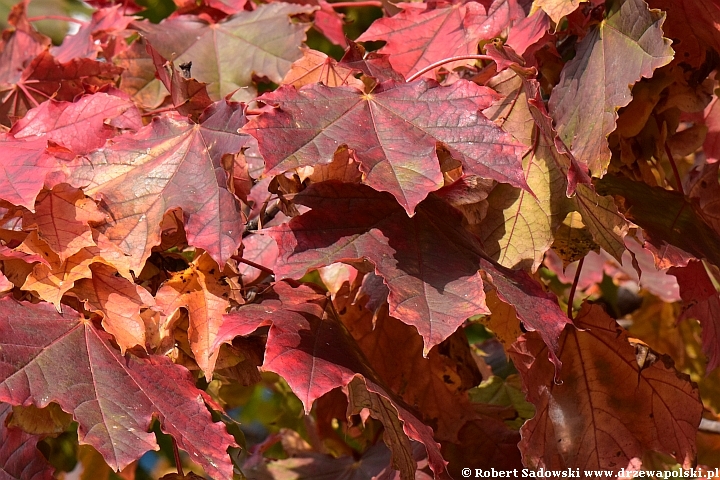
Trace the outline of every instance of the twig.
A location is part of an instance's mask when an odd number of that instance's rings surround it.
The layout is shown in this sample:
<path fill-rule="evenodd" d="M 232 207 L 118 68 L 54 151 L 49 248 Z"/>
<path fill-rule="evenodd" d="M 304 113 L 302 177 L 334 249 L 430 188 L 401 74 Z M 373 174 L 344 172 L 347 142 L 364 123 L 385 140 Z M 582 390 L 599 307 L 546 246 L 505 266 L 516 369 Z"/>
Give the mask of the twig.
<path fill-rule="evenodd" d="M 246 224 L 246 234 L 257 230 L 262 227 L 260 226 L 265 224 L 271 220 L 280 212 L 280 206 L 276 203 L 268 208 L 265 212 L 265 214 L 257 217 Z"/>
<path fill-rule="evenodd" d="M 699 426 L 698 430 L 708 433 L 720 434 L 720 422 L 713 420 L 705 419 L 707 418 L 702 418 Z"/>
<path fill-rule="evenodd" d="M 667 155 L 674 174 L 677 185 L 678 192 L 684 195 L 684 190 L 682 184 L 681 178 L 675 162 L 673 158 L 672 153 L 668 144 L 665 140 L 664 145 L 665 151 Z"/>
<path fill-rule="evenodd" d="M 579 261 L 569 295 L 567 310 L 567 315 L 572 322 L 573 318 L 573 307 L 574 297 L 579 280 L 582 268 L 584 261 L 584 257 Z"/>
<path fill-rule="evenodd" d="M 35 22 L 47 20 L 54 20 L 63 21 L 71 23 L 75 23 L 86 26 L 87 22 L 72 17 L 57 15 L 44 15 L 42 16 L 31 17 L 27 19 L 30 22 Z"/>
<path fill-rule="evenodd" d="M 266 273 L 273 276 L 275 275 L 273 270 L 267 267 L 252 261 L 244 258 L 238 255 L 234 255 L 230 257 L 240 263 L 243 263 Z"/>
<path fill-rule="evenodd" d="M 184 474 L 181 461 L 179 452 L 176 441 L 173 437 L 171 437 L 172 441 L 173 450 L 177 473 L 183 478 Z"/>
<path fill-rule="evenodd" d="M 345 2 L 330 3 L 331 8 L 355 7 L 375 7 L 382 8 L 383 6 L 382 1 L 370 0 L 354 2 L 351 1 Z"/>
<path fill-rule="evenodd" d="M 406 82 L 410 82 L 416 79 L 429 71 L 430 71 L 445 64 L 457 61 L 474 59 L 475 60 L 488 60 L 493 61 L 494 59 L 488 55 L 475 54 L 473 55 L 463 55 L 445 58 L 432 64 L 425 67 L 419 71 L 407 78 Z"/>

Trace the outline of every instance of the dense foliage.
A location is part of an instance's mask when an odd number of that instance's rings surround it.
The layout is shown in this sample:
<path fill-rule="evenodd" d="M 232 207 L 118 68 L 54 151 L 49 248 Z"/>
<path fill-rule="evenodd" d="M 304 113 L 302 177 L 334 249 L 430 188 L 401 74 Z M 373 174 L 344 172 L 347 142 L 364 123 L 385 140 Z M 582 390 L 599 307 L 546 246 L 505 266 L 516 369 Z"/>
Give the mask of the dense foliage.
<path fill-rule="evenodd" d="M 716 73 L 720 60 L 720 3 L 716 0 L 428 0 L 424 3 L 212 0 L 117 4 L 91 0 L 89 14 L 29 16 L 27 2 L 12 7 L 0 48 L 0 478 L 41 479 L 73 470 L 88 478 L 169 478 L 192 478 L 197 473 L 217 479 L 445 479 L 466 477 L 461 469 L 658 470 L 718 467 L 720 386 L 720 117 Z M 55 42 L 34 26 L 54 27 Z M 72 35 L 56 37 L 69 23 L 78 26 Z"/>

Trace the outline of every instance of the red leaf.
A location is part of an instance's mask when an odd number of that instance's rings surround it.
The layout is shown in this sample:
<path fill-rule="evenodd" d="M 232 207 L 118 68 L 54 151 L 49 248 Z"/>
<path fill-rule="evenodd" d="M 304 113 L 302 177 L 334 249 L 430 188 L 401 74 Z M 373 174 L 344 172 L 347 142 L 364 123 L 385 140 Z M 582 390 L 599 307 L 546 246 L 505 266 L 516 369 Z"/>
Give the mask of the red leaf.
<path fill-rule="evenodd" d="M 50 49 L 53 56 L 60 62 L 67 62 L 79 58 L 96 59 L 102 48 L 102 43 L 107 43 L 106 36 L 114 34 L 118 34 L 126 30 L 129 24 L 134 21 L 134 17 L 125 15 L 125 6 L 120 4 L 101 9 L 94 12 L 90 21 L 84 24 L 74 35 L 66 37 L 62 45 Z"/>
<path fill-rule="evenodd" d="M 77 155 L 84 155 L 104 145 L 106 140 L 116 135 L 120 129 L 139 130 L 143 125 L 139 111 L 133 102 L 103 93 L 97 93 L 81 98 L 75 103 L 50 100 L 31 110 L 13 126 L 10 133 L 16 138 L 37 137 L 54 142 L 67 148 Z"/>
<path fill-rule="evenodd" d="M 49 480 L 53 478 L 54 469 L 36 447 L 39 437 L 35 435 L 31 435 L 18 428 L 10 428 L 6 426 L 7 417 L 12 413 L 12 406 L 6 403 L 0 403 L 0 478 L 11 480 Z"/>
<path fill-rule="evenodd" d="M 29 109 L 51 98 L 60 101 L 73 101 L 75 97 L 85 92 L 85 84 L 89 83 L 96 87 L 103 85 L 114 84 L 122 69 L 108 63 L 87 59 L 74 59 L 66 63 L 61 63 L 54 59 L 50 53 L 45 51 L 40 54 L 24 69 L 20 78 L 11 84 L 0 84 L 0 93 L 2 100 L 0 107 L 0 123 L 9 125 L 11 120 L 24 116 Z"/>
<path fill-rule="evenodd" d="M 301 277 L 307 270 L 337 262 L 366 258 L 374 264 L 377 273 L 383 277 L 390 290 L 390 315 L 416 327 L 424 341 L 424 354 L 451 334 L 470 316 L 487 312 L 481 278 L 478 272 L 480 247 L 477 240 L 461 228 L 460 214 L 440 200 L 431 197 L 418 207 L 416 217 L 408 218 L 403 210 L 389 195 L 377 192 L 361 185 L 326 182 L 312 186 L 295 197 L 295 202 L 314 209 L 268 231 L 277 241 L 283 262 L 274 271 L 280 278 Z M 438 255 L 450 251 L 453 255 Z"/>
<path fill-rule="evenodd" d="M 182 73 L 175 68 L 172 62 L 169 62 L 163 57 L 148 43 L 146 43 L 147 52 L 151 55 L 158 77 L 169 92 L 170 92 L 172 101 L 178 112 L 183 115 L 189 116 L 196 121 L 200 113 L 213 102 L 208 95 L 205 83 L 199 82 L 191 77 L 192 73 L 192 62 L 183 64 L 187 70 Z"/>
<path fill-rule="evenodd" d="M 566 325 L 573 324 L 560 308 L 554 295 L 544 291 L 525 271 L 519 271 L 499 270 L 488 262 L 483 261 L 482 268 L 491 275 L 491 282 L 497 291 L 499 299 L 513 308 L 527 330 L 532 331 L 537 331 L 547 347 L 550 360 L 556 366 L 556 376 L 562 363 L 559 357 L 559 339 Z"/>
<path fill-rule="evenodd" d="M 29 0 L 20 2 L 13 6 L 8 19 L 8 24 L 14 28 L 4 31 L 0 48 L 0 85 L 17 83 L 20 79 L 23 71 L 35 56 L 47 50 L 51 43 L 49 38 L 37 32 L 26 19 L 26 10 Z"/>
<path fill-rule="evenodd" d="M 452 155 L 463 163 L 464 172 L 526 188 L 520 157 L 524 148 L 482 115 L 479 110 L 487 107 L 497 98 L 493 90 L 460 80 L 449 87 L 440 87 L 434 82 L 421 81 L 407 84 L 387 83 L 380 85 L 369 95 L 348 87 L 331 88 L 320 85 L 307 86 L 299 91 L 285 86 L 260 98 L 265 102 L 277 105 L 277 109 L 251 120 L 244 130 L 256 137 L 265 162 L 267 174 L 278 174 L 297 167 L 331 162 L 337 149 L 344 144 L 354 151 L 365 177 L 365 183 L 377 190 L 391 192 L 409 214 L 413 213 L 417 204 L 444 184 L 436 152 L 438 142 L 445 144 Z"/>
<path fill-rule="evenodd" d="M 627 341 L 627 334 L 597 305 L 585 304 L 575 320 L 578 329 L 570 328 L 564 331 L 559 343 L 559 358 L 564 363 L 559 380 L 554 382 L 555 368 L 544 360 L 546 347 L 539 337 L 529 334 L 520 341 L 511 355 L 528 391 L 528 399 L 536 406 L 537 414 L 522 427 L 520 446 L 526 467 L 553 470 L 569 468 L 618 470 L 628 467 L 630 462 L 643 456 L 643 452 L 653 450 L 672 455 L 687 469 L 693 465 L 696 452 L 694 440 L 703 409 L 696 384 L 675 370 L 669 357 L 658 355 L 656 362 L 647 361 L 640 367 L 633 347 Z"/>
<path fill-rule="evenodd" d="M 707 372 L 711 371 L 720 365 L 720 296 L 705 268 L 701 261 L 690 261 L 686 267 L 673 267 L 668 270 L 669 274 L 676 276 L 680 289 L 680 295 L 683 301 L 683 309 L 680 319 L 694 318 L 699 320 L 702 327 L 702 345 L 703 351 L 708 358 Z"/>
<path fill-rule="evenodd" d="M 227 176 L 220 163 L 206 148 L 213 141 L 215 132 L 177 119 L 161 118 L 134 134 L 117 137 L 114 144 L 83 158 L 78 159 L 67 167 L 67 182 L 83 188 L 88 195 L 102 198 L 106 209 L 115 220 L 103 228 L 105 234 L 125 252 L 133 256 L 133 270 L 139 273 L 153 246 L 160 243 L 160 223 L 166 211 L 181 207 L 186 217 L 186 232 L 190 243 L 206 250 L 222 266 L 236 251 L 241 241 L 243 227 L 234 196 L 227 189 Z M 215 152 L 219 155 L 223 150 L 223 143 Z M 138 185 L 145 186 L 138 191 Z"/>
<path fill-rule="evenodd" d="M 395 69 L 406 77 L 433 63 L 449 57 L 476 53 L 479 40 L 488 40 L 498 35 L 509 23 L 508 3 L 516 3 L 496 0 L 487 12 L 481 3 L 474 2 L 460 3 L 447 7 L 432 9 L 421 3 L 404 3 L 397 5 L 403 10 L 393 17 L 376 20 L 358 39 L 358 41 L 380 40 L 388 42 L 378 52 L 390 55 L 390 62 Z M 473 64 L 474 60 L 464 60 L 444 65 L 449 70 L 457 66 Z M 424 75 L 435 79 L 435 72 L 431 71 Z"/>
<path fill-rule="evenodd" d="M 34 212 L 36 198 L 43 186 L 47 175 L 57 169 L 57 160 L 46 152 L 47 140 L 39 140 L 23 141 L 14 139 L 12 136 L 0 134 L 0 143 L 3 153 L 3 167 L 0 171 L 0 199 L 5 200 L 15 205 L 22 206 Z"/>
<path fill-rule="evenodd" d="M 64 315 L 57 314 L 51 305 L 22 303 L 6 297 L 0 300 L 0 332 L 13 332 L 12 339 L 4 335 L 0 341 L 3 361 L 0 365 L 0 400 L 16 405 L 32 404 L 43 407 L 54 401 L 65 411 L 72 414 L 79 424 L 78 433 L 80 441 L 91 445 L 97 449 L 111 468 L 119 471 L 151 449 L 158 449 L 154 435 L 148 431 L 154 416 L 159 416 L 162 430 L 174 437 L 179 447 L 185 450 L 213 477 L 228 478 L 232 475 L 232 463 L 224 451 L 235 443 L 221 424 L 214 424 L 204 404 L 204 393 L 196 389 L 191 375 L 182 367 L 172 364 L 166 357 L 153 355 L 143 359 L 127 353 L 124 357 L 111 345 L 107 334 L 94 328 L 71 309 L 66 308 Z"/>
<path fill-rule="evenodd" d="M 329 300 L 305 286 L 294 288 L 283 282 L 277 282 L 273 288 L 280 300 L 268 299 L 257 305 L 245 305 L 235 312 L 223 316 L 224 320 L 217 335 L 213 350 L 236 336 L 247 335 L 261 326 L 270 325 L 263 369 L 277 373 L 285 378 L 288 384 L 303 403 L 308 413 L 316 399 L 334 388 L 347 385 L 356 372 L 367 372 L 366 368 L 357 360 L 361 356 L 352 354 L 358 350 L 342 326 L 332 319 L 324 318 L 324 304 Z"/>

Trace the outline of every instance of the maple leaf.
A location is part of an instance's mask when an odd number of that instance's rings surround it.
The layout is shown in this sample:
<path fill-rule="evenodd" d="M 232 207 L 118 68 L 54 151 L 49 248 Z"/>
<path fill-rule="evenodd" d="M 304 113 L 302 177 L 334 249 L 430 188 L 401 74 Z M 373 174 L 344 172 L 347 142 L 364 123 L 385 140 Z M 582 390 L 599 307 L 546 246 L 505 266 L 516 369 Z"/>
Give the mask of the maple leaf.
<path fill-rule="evenodd" d="M 13 27 L 3 32 L 2 39 L 0 43 L 0 85 L 17 83 L 20 79 L 23 71 L 32 60 L 43 51 L 47 50 L 51 43 L 49 38 L 37 32 L 27 19 L 26 10 L 29 2 L 23 1 L 13 5 L 8 18 L 8 24 Z"/>
<path fill-rule="evenodd" d="M 340 62 L 341 65 L 361 71 L 366 75 L 375 79 L 381 83 L 390 80 L 400 83 L 404 82 L 404 77 L 393 69 L 389 61 L 389 56 L 375 52 L 367 52 L 361 44 L 350 41 L 345 53 Z"/>
<path fill-rule="evenodd" d="M 154 61 L 148 52 L 144 43 L 137 41 L 113 58 L 113 64 L 122 68 L 119 87 L 123 92 L 127 93 L 138 106 L 147 109 L 154 109 L 161 105 L 169 93 L 162 83 L 155 75 Z"/>
<path fill-rule="evenodd" d="M 200 113 L 213 102 L 209 97 L 206 88 L 206 84 L 197 81 L 191 77 L 191 73 L 192 63 L 184 64 L 188 70 L 188 75 L 183 71 L 182 73 L 174 67 L 173 63 L 168 61 L 163 57 L 148 43 L 146 43 L 146 48 L 152 59 L 159 79 L 170 93 L 171 98 L 174 105 L 179 113 L 190 117 L 196 121 Z"/>
<path fill-rule="evenodd" d="M 131 101 L 103 93 L 95 93 L 81 98 L 75 103 L 50 100 L 28 111 L 24 117 L 14 124 L 10 132 L 16 138 L 38 137 L 58 144 L 78 155 L 84 155 L 104 145 L 106 139 L 113 137 L 121 130 L 136 131 L 143 126 L 139 111 Z"/>
<path fill-rule="evenodd" d="M 559 339 L 566 325 L 574 323 L 560 310 L 556 296 L 546 292 L 524 271 L 500 270 L 489 262 L 482 260 L 482 267 L 486 274 L 491 275 L 490 282 L 495 288 L 498 300 L 513 308 L 518 319 L 522 321 L 526 329 L 530 331 L 537 331 L 547 346 L 549 358 L 556 368 L 556 373 L 559 373 L 562 362 L 559 355 L 560 348 Z M 503 315 L 509 315 L 506 310 Z M 512 321 L 512 317 L 507 320 Z M 502 307 L 504 311 L 506 307 Z"/>
<path fill-rule="evenodd" d="M 97 263 L 90 266 L 92 277 L 76 281 L 70 293 L 76 296 L 85 303 L 87 309 L 101 312 L 104 317 L 102 323 L 104 329 L 114 337 L 123 355 L 126 350 L 138 345 L 144 348 L 150 339 L 146 332 L 150 330 L 140 314 L 141 308 L 155 306 L 155 300 L 149 292 L 143 288 L 116 274 L 115 269 L 107 265 Z"/>
<path fill-rule="evenodd" d="M 41 408 L 55 401 L 79 423 L 78 434 L 80 441 L 96 447 L 111 468 L 119 471 L 151 449 L 158 449 L 154 434 L 148 431 L 154 415 L 159 417 L 162 430 L 174 437 L 179 447 L 185 450 L 211 475 L 217 478 L 228 478 L 232 473 L 232 465 L 224 450 L 236 444 L 222 425 L 213 423 L 204 403 L 205 394 L 195 388 L 193 380 L 187 370 L 170 362 L 166 357 L 153 355 L 143 359 L 127 353 L 124 357 L 112 346 L 108 335 L 92 326 L 71 309 L 66 308 L 64 315 L 57 314 L 51 305 L 22 303 L 6 297 L 0 300 L 0 332 L 13 331 L 13 338 L 3 336 L 0 342 L 2 357 L 0 372 L 0 400 L 15 405 L 33 404 Z"/>
<path fill-rule="evenodd" d="M 39 436 L 31 435 L 16 427 L 12 428 L 7 426 L 7 419 L 12 413 L 12 405 L 5 403 L 0 403 L 0 474 L 3 478 L 21 480 L 48 480 L 53 478 L 54 469 L 36 446 Z"/>
<path fill-rule="evenodd" d="M 0 133 L 0 144 L 5 154 L 0 168 L 0 198 L 15 205 L 23 206 L 29 210 L 34 211 L 36 198 L 43 187 L 47 175 L 57 169 L 58 163 L 56 159 L 46 151 L 47 141 L 43 139 L 24 141 L 15 139 L 10 135 Z"/>
<path fill-rule="evenodd" d="M 536 81 L 525 79 L 509 69 L 504 71 L 488 84 L 504 96 L 483 113 L 528 147 L 523 159 L 526 180 L 535 195 L 506 185 L 497 185 L 488 197 L 488 216 L 472 230 L 483 242 L 486 252 L 503 265 L 511 268 L 525 264 L 533 271 L 537 270 L 554 238 L 554 233 L 573 205 L 566 193 L 572 189 L 567 179 L 571 169 L 576 167 L 574 159 L 566 153 L 558 151 L 555 144 L 556 136 L 549 118 L 538 107 L 528 104 L 542 105 L 539 86 Z"/>
<path fill-rule="evenodd" d="M 190 346 L 200 369 L 204 371 L 207 381 L 211 380 L 218 352 L 212 348 L 224 314 L 229 306 L 229 288 L 220 280 L 221 274 L 217 265 L 205 252 L 186 270 L 175 274 L 156 293 L 155 300 L 162 309 L 167 317 L 171 318 L 180 307 L 184 307 L 188 311 L 189 323 L 188 331 Z M 171 326 L 165 326 L 169 331 Z"/>
<path fill-rule="evenodd" d="M 267 235 L 256 234 L 249 235 L 243 239 L 243 245 L 242 258 L 249 260 L 272 270 L 275 266 L 279 253 L 277 245 L 274 239 Z M 237 269 L 242 278 L 244 284 L 249 284 L 261 278 L 265 273 L 247 264 L 239 263 Z"/>
<path fill-rule="evenodd" d="M 107 43 L 107 37 L 121 34 L 134 21 L 134 17 L 124 15 L 124 6 L 116 5 L 93 12 L 91 20 L 83 25 L 74 35 L 67 37 L 60 46 L 51 48 L 52 55 L 60 62 L 66 62 L 78 58 L 85 58 L 96 59 L 102 48 L 102 43 Z"/>
<path fill-rule="evenodd" d="M 284 282 L 277 282 L 272 288 L 279 299 L 271 297 L 259 304 L 244 305 L 234 312 L 224 315 L 212 349 L 217 350 L 222 343 L 231 341 L 235 336 L 248 335 L 261 326 L 271 325 L 263 365 L 264 370 L 273 371 L 284 377 L 293 391 L 303 403 L 305 410 L 309 412 L 315 400 L 336 387 L 347 385 L 356 372 L 368 372 L 360 360 L 361 356 L 348 354 L 357 350 L 349 336 L 344 332 L 342 325 L 331 319 L 324 318 L 324 310 L 327 299 L 306 286 L 293 288 Z M 322 349 L 321 355 L 317 349 Z"/>
<path fill-rule="evenodd" d="M 291 85 L 297 88 L 315 83 L 322 83 L 327 86 L 332 87 L 346 85 L 353 86 L 361 90 L 364 87 L 363 82 L 353 76 L 358 71 L 338 64 L 335 60 L 323 53 L 315 50 L 304 47 L 302 47 L 303 57 L 293 63 L 290 69 L 281 82 L 285 85 Z"/>
<path fill-rule="evenodd" d="M 367 258 L 389 287 L 390 315 L 416 327 L 424 341 L 424 353 L 451 335 L 467 317 L 480 313 L 487 313 L 482 284 L 478 271 L 481 248 L 476 239 L 461 227 L 459 213 L 440 200 L 430 197 L 417 208 L 415 217 L 410 218 L 391 196 L 360 185 L 325 182 L 313 185 L 295 196 L 294 202 L 311 207 L 311 211 L 294 218 L 288 223 L 268 230 L 278 244 L 282 261 L 274 269 L 279 278 L 299 278 L 309 269 L 344 261 Z M 437 252 L 454 250 L 453 256 L 439 256 Z"/>
<path fill-rule="evenodd" d="M 331 478 L 339 480 L 364 480 L 368 478 L 374 478 L 388 480 L 396 480 L 391 467 L 391 452 L 382 442 L 370 447 L 358 460 L 350 456 L 343 456 L 339 458 L 335 458 L 329 455 L 310 452 L 290 458 L 272 462 L 268 466 L 268 470 L 273 474 L 273 478 L 287 480 L 297 480 L 315 478 Z M 426 474 L 421 470 L 417 470 L 415 474 L 415 480 L 429 480 L 433 477 Z M 414 457 L 417 461 L 421 461 L 416 453 L 419 449 L 413 448 Z"/>
<path fill-rule="evenodd" d="M 353 150 L 365 177 L 364 182 L 377 190 L 391 192 L 410 215 L 429 192 L 439 189 L 444 184 L 436 151 L 437 142 L 443 143 L 454 157 L 462 162 L 465 173 L 509 183 L 527 189 L 519 158 L 523 147 L 479 113 L 497 97 L 492 90 L 461 80 L 448 87 L 439 87 L 435 82 L 419 81 L 408 84 L 385 83 L 377 86 L 372 94 L 364 94 L 350 87 L 331 88 L 320 85 L 307 86 L 299 91 L 286 86 L 259 98 L 266 103 L 277 105 L 276 109 L 251 120 L 243 129 L 257 138 L 260 151 L 266 163 L 266 174 L 278 174 L 297 167 L 331 162 L 339 146 L 344 145 Z"/>
<path fill-rule="evenodd" d="M 562 70 L 559 84 L 554 87 L 549 102 L 549 110 L 561 139 L 570 147 L 574 156 L 589 167 L 593 176 L 602 177 L 606 171 L 611 155 L 606 137 L 615 129 L 618 108 L 628 105 L 631 99 L 631 93 L 629 87 L 643 77 L 649 78 L 655 69 L 669 63 L 673 57 L 670 41 L 662 37 L 663 14 L 655 10 L 649 10 L 644 0 L 623 0 L 618 6 L 609 10 L 606 18 L 589 32 L 577 46 L 577 54 Z"/>
<path fill-rule="evenodd" d="M 665 0 L 648 0 L 649 7 L 659 9 L 667 13 L 667 20 L 663 25 L 663 30 L 667 36 L 674 40 L 673 47 L 676 52 L 676 61 L 692 65 L 698 66 L 705 60 L 708 50 L 720 51 L 720 40 L 717 35 L 717 25 L 720 20 L 720 6 L 714 2 L 706 2 L 694 0 L 686 0 L 682 2 L 676 2 Z"/>
<path fill-rule="evenodd" d="M 423 4 L 405 3 L 398 5 L 403 11 L 390 18 L 378 19 L 356 40 L 360 41 L 379 40 L 388 42 L 378 52 L 389 55 L 391 65 L 406 78 L 425 67 L 448 57 L 476 54 L 479 40 L 488 40 L 496 36 L 507 26 L 511 16 L 517 18 L 518 8 L 513 9 L 514 15 L 509 15 L 507 2 L 495 1 L 488 11 L 482 3 L 470 2 L 432 9 Z M 457 66 L 473 64 L 474 60 L 464 60 L 444 65 L 449 70 Z M 424 75 L 434 79 L 435 73 L 431 71 Z"/>
<path fill-rule="evenodd" d="M 577 9 L 581 3 L 588 1 L 589 0 L 535 0 L 533 3 L 533 8 L 538 8 L 543 10 L 552 20 L 557 25 L 563 17 L 568 15 Z"/>
<path fill-rule="evenodd" d="M 74 59 L 65 63 L 59 63 L 48 51 L 43 51 L 30 62 L 24 69 L 20 77 L 16 82 L 6 83 L 0 83 L 0 94 L 2 98 L 0 105 L 0 123 L 10 125 L 11 121 L 24 116 L 28 110 L 51 98 L 60 101 L 72 101 L 79 95 L 85 93 L 85 88 L 88 83 L 98 87 L 104 85 L 114 85 L 122 69 L 110 64 L 89 59 Z"/>
<path fill-rule="evenodd" d="M 372 367 L 389 390 L 397 392 L 406 403 L 415 407 L 427 424 L 434 425 L 437 439 L 455 439 L 458 430 L 464 423 L 478 416 L 470 406 L 466 391 L 478 384 L 482 378 L 471 356 L 466 338 L 457 332 L 439 347 L 432 349 L 424 359 L 423 354 L 423 340 L 413 328 L 387 315 L 387 310 L 374 317 L 372 311 L 353 305 L 337 305 L 335 310 L 344 311 L 339 317 L 345 325 Z M 398 352 L 392 357 L 387 357 L 384 353 L 391 350 Z M 448 360 L 452 355 L 453 361 Z"/>
<path fill-rule="evenodd" d="M 540 339 L 530 334 L 520 341 L 511 355 L 528 391 L 528 398 L 536 406 L 537 414 L 522 427 L 520 446 L 526 465 L 532 468 L 561 469 L 568 468 L 617 470 L 628 467 L 630 461 L 642 457 L 644 451 L 653 450 L 670 454 L 685 468 L 690 468 L 695 458 L 695 436 L 702 412 L 697 386 L 690 382 L 688 377 L 676 371 L 668 356 L 659 356 L 658 361 L 639 365 L 634 348 L 627 342 L 627 335 L 599 306 L 586 303 L 573 322 L 580 328 L 566 330 L 560 339 L 559 356 L 564 365 L 558 382 L 553 381 L 555 373 L 552 364 L 544 361 L 546 347 Z M 618 386 L 617 379 L 622 379 L 622 387 Z"/>
<path fill-rule="evenodd" d="M 35 291 L 39 297 L 46 301 L 53 303 L 58 311 L 61 311 L 60 303 L 63 295 L 73 287 L 74 282 L 83 278 L 90 278 L 92 274 L 89 266 L 95 262 L 103 261 L 99 249 L 84 247 L 74 254 L 63 260 L 51 250 L 47 243 L 40 239 L 36 231 L 33 231 L 17 249 L 29 254 L 35 254 L 43 257 L 48 261 L 35 264 L 21 288 L 28 291 Z"/>
<path fill-rule="evenodd" d="M 208 84 L 208 94 L 216 100 L 231 94 L 235 100 L 248 100 L 253 98 L 252 75 L 267 76 L 274 83 L 280 83 L 294 61 L 301 57 L 300 44 L 305 38 L 305 31 L 311 26 L 306 23 L 292 23 L 288 16 L 312 12 L 315 8 L 278 2 L 259 6 L 252 12 L 242 11 L 224 21 L 211 25 L 200 19 L 187 16 L 168 19 L 158 25 L 145 22 L 136 24 L 156 50 L 164 57 L 177 64 L 193 61 L 193 75 L 197 80 Z"/>
<path fill-rule="evenodd" d="M 657 251 L 657 263 L 684 266 L 691 257 L 706 258 L 716 265 L 720 265 L 720 235 L 707 224 L 689 201 L 680 193 L 650 186 L 642 182 L 638 182 L 625 178 L 606 176 L 596 185 L 601 194 L 618 195 L 624 198 L 627 210 L 625 214 L 629 220 L 643 228 L 645 238 Z"/>
<path fill-rule="evenodd" d="M 66 181 L 77 187 L 82 187 L 88 195 L 100 198 L 113 221 L 103 227 L 103 232 L 126 253 L 132 255 L 132 270 L 139 273 L 153 246 L 160 243 L 160 223 L 166 211 L 180 207 L 186 216 L 185 228 L 190 243 L 205 250 L 222 266 L 240 245 L 243 228 L 234 196 L 227 190 L 227 176 L 218 159 L 211 156 L 208 147 L 215 139 L 213 130 L 204 130 L 202 126 L 174 118 L 165 117 L 155 121 L 137 132 L 116 137 L 114 144 L 66 165 Z M 137 187 L 137 181 L 144 186 L 141 192 Z"/>
<path fill-rule="evenodd" d="M 711 371 L 720 365 L 720 345 L 718 341 L 719 328 L 718 321 L 720 317 L 720 297 L 711 278 L 702 262 L 698 261 L 693 261 L 684 267 L 674 267 L 668 270 L 669 274 L 676 276 L 680 287 L 680 295 L 683 301 L 683 310 L 680 319 L 694 318 L 699 320 L 702 327 L 702 343 L 703 351 L 708 359 L 707 371 Z"/>
<path fill-rule="evenodd" d="M 85 197 L 81 190 L 73 188 L 66 184 L 59 184 L 49 191 L 44 191 L 37 197 L 35 213 L 24 213 L 23 218 L 23 226 L 25 230 L 36 229 L 39 237 L 57 254 L 61 262 L 80 251 L 82 248 L 96 245 L 91 232 L 90 223 L 101 224 L 106 221 L 106 217 L 92 200 Z"/>
<path fill-rule="evenodd" d="M 433 472 L 435 480 L 450 480 L 446 467 L 447 463 L 443 458 L 438 445 L 434 440 L 431 429 L 419 421 L 414 415 L 392 399 L 383 388 L 361 375 L 356 375 L 347 387 L 347 394 L 349 402 L 348 411 L 354 414 L 359 414 L 365 408 L 373 418 L 379 419 L 385 428 L 383 436 L 385 442 L 391 449 L 394 467 L 400 470 L 402 480 L 411 480 L 415 478 L 416 463 L 413 458 L 409 439 L 416 440 L 424 444 L 427 452 L 429 465 Z"/>

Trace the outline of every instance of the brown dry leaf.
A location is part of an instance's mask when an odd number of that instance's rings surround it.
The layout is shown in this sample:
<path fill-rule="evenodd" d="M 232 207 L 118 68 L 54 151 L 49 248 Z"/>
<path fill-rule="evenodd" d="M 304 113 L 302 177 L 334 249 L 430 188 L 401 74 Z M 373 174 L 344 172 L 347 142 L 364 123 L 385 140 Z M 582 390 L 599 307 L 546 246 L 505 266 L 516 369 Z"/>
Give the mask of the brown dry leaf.
<path fill-rule="evenodd" d="M 692 321 L 677 321 L 680 315 L 680 308 L 678 304 L 665 302 L 654 296 L 646 295 L 640 308 L 632 314 L 633 323 L 628 330 L 630 335 L 643 341 L 656 351 L 670 355 L 675 362 L 678 369 L 691 375 L 694 380 L 699 380 L 703 378 L 705 373 L 705 366 L 699 341 L 700 337 L 699 323 Z"/>
<path fill-rule="evenodd" d="M 174 274 L 158 291 L 156 295 L 156 302 L 167 317 L 170 324 L 165 326 L 166 330 L 172 328 L 172 318 L 180 307 L 187 309 L 189 320 L 188 336 L 191 349 L 198 365 L 205 374 L 206 379 L 210 380 L 218 357 L 218 350 L 212 352 L 211 347 L 214 342 L 224 314 L 229 306 L 228 300 L 230 287 L 221 280 L 222 273 L 216 263 L 207 253 L 203 253 L 185 270 Z"/>
<path fill-rule="evenodd" d="M 44 240 L 53 251 L 64 261 L 85 247 L 95 246 L 91 231 L 90 224 L 100 224 L 106 222 L 106 215 L 100 211 L 94 201 L 86 197 L 82 191 L 65 184 L 56 185 L 51 191 L 44 191 L 39 194 L 36 200 L 36 213 L 27 212 L 23 217 L 23 228 L 28 229 L 36 229 L 40 239 Z"/>
<path fill-rule="evenodd" d="M 553 250 L 563 261 L 564 268 L 569 264 L 585 257 L 589 252 L 597 249 L 597 244 L 594 242 L 590 233 L 582 221 L 581 215 L 577 212 L 570 212 L 556 233 L 554 242 L 552 246 Z"/>
<path fill-rule="evenodd" d="M 535 405 L 537 414 L 522 427 L 520 447 L 527 467 L 559 470 L 567 468 L 620 470 L 649 450 L 671 454 L 686 468 L 693 466 L 696 452 L 695 437 L 703 409 L 697 386 L 686 376 L 676 371 L 669 356 L 661 355 L 655 363 L 639 368 L 634 347 L 629 344 L 627 335 L 600 306 L 585 303 L 574 322 L 578 328 L 565 329 L 559 342 L 559 356 L 563 366 L 558 381 L 554 381 L 555 367 L 547 360 L 548 350 L 540 337 L 531 332 L 519 341 L 510 353 L 528 391 L 528 399 Z"/>
<path fill-rule="evenodd" d="M 340 65 L 333 59 L 321 52 L 303 46 L 301 48 L 303 52 L 303 57 L 293 63 L 289 71 L 280 84 L 294 86 L 298 89 L 305 85 L 317 83 L 321 83 L 331 87 L 347 85 L 363 90 L 364 86 L 361 80 L 354 77 L 356 70 Z"/>
<path fill-rule="evenodd" d="M 140 314 L 142 308 L 155 306 L 155 300 L 150 293 L 142 287 L 131 282 L 116 273 L 115 269 L 105 264 L 91 264 L 92 278 L 78 280 L 71 292 L 84 302 L 88 310 L 94 310 L 102 313 L 104 317 L 102 324 L 104 329 L 113 335 L 123 354 L 125 350 L 138 345 L 145 348 L 147 341 L 152 335 L 146 335 L 148 328 Z"/>
<path fill-rule="evenodd" d="M 471 406 L 466 392 L 482 380 L 469 348 L 467 340 L 462 332 L 457 332 L 447 340 L 429 352 L 428 358 L 423 358 L 423 341 L 415 329 L 387 315 L 387 309 L 383 309 L 373 326 L 373 313 L 356 305 L 347 305 L 343 310 L 341 318 L 372 367 L 390 390 L 399 394 L 406 403 L 415 407 L 422 415 L 425 422 L 436 427 L 437 438 L 455 440 L 457 432 L 464 424 L 477 416 Z M 386 352 L 394 352 L 389 357 Z"/>

